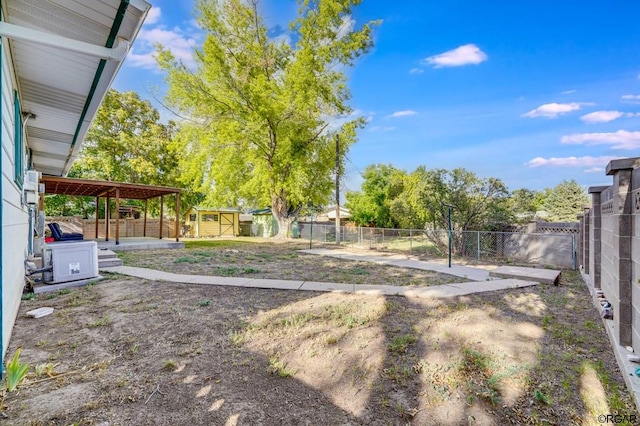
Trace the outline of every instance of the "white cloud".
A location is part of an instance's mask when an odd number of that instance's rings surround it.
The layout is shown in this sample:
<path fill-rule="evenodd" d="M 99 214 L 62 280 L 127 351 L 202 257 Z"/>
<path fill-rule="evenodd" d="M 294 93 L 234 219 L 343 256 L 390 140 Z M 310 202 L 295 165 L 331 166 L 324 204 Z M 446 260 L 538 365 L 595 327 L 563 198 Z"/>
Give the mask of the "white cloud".
<path fill-rule="evenodd" d="M 581 157 L 551 157 L 549 158 L 537 157 L 524 164 L 533 168 L 545 166 L 572 167 L 574 166 L 591 167 L 604 167 L 610 161 L 619 157 L 602 156 L 598 157 L 585 156 Z"/>
<path fill-rule="evenodd" d="M 424 71 L 422 69 L 418 68 L 413 68 L 408 72 L 411 74 L 422 74 Z"/>
<path fill-rule="evenodd" d="M 583 172 L 588 173 L 604 173 L 606 169 L 605 167 L 599 167 L 596 166 L 583 170 Z"/>
<path fill-rule="evenodd" d="M 561 138 L 561 143 L 566 144 L 576 144 L 580 145 L 584 144 L 589 146 L 594 145 L 610 145 L 614 149 L 624 149 L 628 150 L 640 148 L 640 131 L 631 132 L 624 130 L 618 130 L 617 132 L 603 133 L 587 133 L 567 135 Z"/>
<path fill-rule="evenodd" d="M 341 26 L 337 29 L 336 37 L 339 41 L 341 39 L 348 34 L 354 29 L 355 25 L 355 19 L 352 18 L 351 15 L 347 15 L 342 18 L 342 22 Z"/>
<path fill-rule="evenodd" d="M 622 101 L 634 103 L 640 103 L 640 95 L 623 95 L 621 98 Z"/>
<path fill-rule="evenodd" d="M 431 65 L 437 68 L 462 66 L 472 64 L 478 64 L 487 60 L 488 56 L 480 48 L 474 44 L 467 44 L 457 48 L 440 54 L 425 58 L 421 62 L 427 65 Z"/>
<path fill-rule="evenodd" d="M 390 117 L 394 118 L 408 116 L 416 115 L 417 113 L 416 111 L 410 110 L 404 110 L 400 111 L 397 111 L 391 114 Z"/>
<path fill-rule="evenodd" d="M 572 94 L 577 92 L 577 90 L 567 90 L 560 93 L 563 95 L 567 95 Z"/>
<path fill-rule="evenodd" d="M 525 117 L 533 118 L 537 117 L 556 118 L 560 115 L 573 111 L 580 110 L 582 106 L 589 105 L 595 105 L 592 103 L 568 103 L 564 104 L 560 103 L 551 103 L 547 104 L 544 104 L 520 116 Z"/>
<path fill-rule="evenodd" d="M 193 48 L 196 44 L 196 40 L 188 35 L 178 28 L 168 30 L 161 27 L 148 29 L 142 28 L 139 33 L 133 48 L 127 57 L 127 64 L 136 67 L 155 69 L 157 65 L 155 58 L 156 51 L 154 46 L 159 43 L 166 49 L 170 50 L 177 60 L 182 60 L 185 64 L 189 65 L 193 64 Z M 141 51 L 144 53 L 137 53 Z"/>
<path fill-rule="evenodd" d="M 579 118 L 583 121 L 587 123 L 598 123 L 609 122 L 618 119 L 626 114 L 619 111 L 597 111 L 582 116 Z"/>
<path fill-rule="evenodd" d="M 371 133 L 372 132 L 383 132 L 392 131 L 396 129 L 396 127 L 390 126 L 374 126 L 370 128 Z"/>
<path fill-rule="evenodd" d="M 158 23 L 160 21 L 161 13 L 161 8 L 156 6 L 152 6 L 152 8 L 150 9 L 144 22 L 144 25 L 150 25 Z"/>

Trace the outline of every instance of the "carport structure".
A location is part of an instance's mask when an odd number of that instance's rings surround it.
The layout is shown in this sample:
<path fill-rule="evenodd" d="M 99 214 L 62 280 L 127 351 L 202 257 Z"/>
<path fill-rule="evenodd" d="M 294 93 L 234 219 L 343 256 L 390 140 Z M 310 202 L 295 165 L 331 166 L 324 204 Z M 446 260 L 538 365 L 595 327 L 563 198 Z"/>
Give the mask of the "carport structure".
<path fill-rule="evenodd" d="M 100 198 L 105 198 L 105 231 L 106 241 L 109 241 L 109 229 L 110 211 L 109 206 L 111 197 L 115 199 L 115 212 L 119 211 L 120 199 L 127 199 L 144 200 L 144 215 L 143 236 L 146 236 L 148 199 L 160 198 L 160 212 L 159 239 L 162 239 L 163 229 L 163 222 L 162 218 L 164 205 L 164 197 L 175 194 L 175 209 L 176 213 L 175 226 L 175 239 L 179 242 L 180 194 L 181 190 L 178 188 L 97 180 L 92 180 L 50 176 L 42 176 L 40 182 L 45 186 L 40 198 L 40 210 L 44 210 L 44 194 L 96 197 L 96 214 L 95 235 L 98 236 L 98 210 Z M 119 220 L 115 221 L 115 244 L 119 245 Z"/>

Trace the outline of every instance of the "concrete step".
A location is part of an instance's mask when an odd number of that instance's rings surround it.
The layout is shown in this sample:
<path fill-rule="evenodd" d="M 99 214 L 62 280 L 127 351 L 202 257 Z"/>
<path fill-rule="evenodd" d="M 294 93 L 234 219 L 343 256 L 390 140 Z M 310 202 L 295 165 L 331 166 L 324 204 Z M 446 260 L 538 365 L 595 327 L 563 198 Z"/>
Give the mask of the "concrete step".
<path fill-rule="evenodd" d="M 123 265 L 123 261 L 120 259 L 115 258 L 117 259 L 100 259 L 98 263 L 98 265 L 99 269 L 108 267 L 121 266 Z"/>
<path fill-rule="evenodd" d="M 98 258 L 101 259 L 106 259 L 117 258 L 117 254 L 114 252 L 110 250 L 101 249 L 99 250 L 98 251 Z"/>
<path fill-rule="evenodd" d="M 561 271 L 536 268 L 509 266 L 505 265 L 497 268 L 489 273 L 490 277 L 509 279 L 520 279 L 550 284 L 558 285 L 560 279 Z"/>
<path fill-rule="evenodd" d="M 104 250 L 100 249 L 102 250 L 98 250 L 98 267 L 101 268 L 117 266 L 123 266 L 123 261 L 117 257 L 116 253 L 110 250 Z"/>

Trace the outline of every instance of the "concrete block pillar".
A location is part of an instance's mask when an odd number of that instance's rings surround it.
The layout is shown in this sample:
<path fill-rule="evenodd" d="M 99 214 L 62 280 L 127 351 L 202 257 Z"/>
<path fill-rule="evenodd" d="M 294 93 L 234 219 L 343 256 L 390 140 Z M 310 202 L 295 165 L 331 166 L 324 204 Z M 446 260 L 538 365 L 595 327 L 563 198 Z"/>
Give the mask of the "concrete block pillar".
<path fill-rule="evenodd" d="M 588 192 L 592 195 L 592 206 L 589 212 L 589 217 L 591 224 L 591 233 L 589 238 L 592 238 L 592 244 L 586 243 L 593 248 L 593 253 L 588 253 L 592 262 L 588 262 L 587 264 L 593 263 L 593 269 L 591 272 L 592 280 L 594 287 L 598 289 L 601 288 L 601 269 L 602 247 L 601 243 L 602 229 L 601 193 L 609 187 L 606 186 L 597 186 L 588 188 Z M 586 250 L 590 250 L 588 246 Z"/>
<path fill-rule="evenodd" d="M 613 257 L 617 275 L 616 282 L 612 283 L 619 288 L 619 301 L 618 312 L 614 312 L 614 318 L 619 327 L 619 344 L 624 345 L 632 345 L 632 245 L 632 175 L 633 169 L 640 166 L 640 158 L 629 158 L 627 159 L 613 160 L 608 164 L 606 169 L 607 175 L 613 175 L 613 196 L 614 238 L 615 243 Z"/>
<path fill-rule="evenodd" d="M 580 213 L 577 217 L 579 223 L 578 238 L 576 250 L 577 252 L 577 257 L 578 267 L 582 267 L 584 270 L 585 258 L 585 254 L 584 249 L 585 251 L 584 234 L 584 226 L 585 215 Z"/>

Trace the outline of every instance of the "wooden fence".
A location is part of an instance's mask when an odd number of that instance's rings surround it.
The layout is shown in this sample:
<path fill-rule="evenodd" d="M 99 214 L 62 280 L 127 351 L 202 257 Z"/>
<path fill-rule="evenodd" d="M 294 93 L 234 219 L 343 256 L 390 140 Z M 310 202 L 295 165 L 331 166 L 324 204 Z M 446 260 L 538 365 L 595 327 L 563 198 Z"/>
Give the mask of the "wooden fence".
<path fill-rule="evenodd" d="M 85 239 L 96 239 L 95 230 L 95 219 L 84 219 L 80 216 L 66 217 L 46 217 L 46 223 L 56 222 L 60 224 L 63 232 L 81 232 Z M 144 219 L 128 219 L 118 219 L 119 223 L 119 238 L 134 237 L 144 237 Z M 159 237 L 160 218 L 147 218 L 146 225 L 146 237 Z M 163 218 L 163 237 L 170 238 L 175 237 L 175 219 Z M 106 238 L 106 233 L 105 227 L 106 223 L 106 219 L 99 219 L 98 226 L 98 238 Z M 115 238 L 115 233 L 116 219 L 109 220 L 109 234 L 110 238 Z"/>

